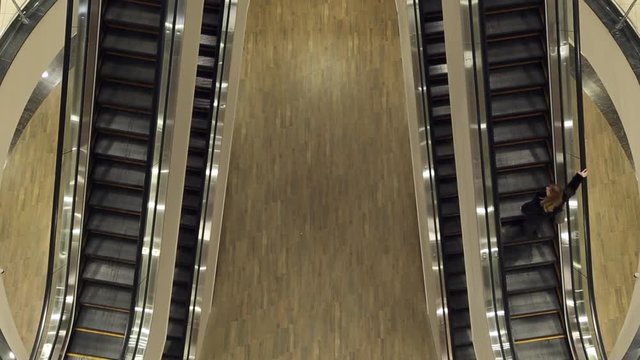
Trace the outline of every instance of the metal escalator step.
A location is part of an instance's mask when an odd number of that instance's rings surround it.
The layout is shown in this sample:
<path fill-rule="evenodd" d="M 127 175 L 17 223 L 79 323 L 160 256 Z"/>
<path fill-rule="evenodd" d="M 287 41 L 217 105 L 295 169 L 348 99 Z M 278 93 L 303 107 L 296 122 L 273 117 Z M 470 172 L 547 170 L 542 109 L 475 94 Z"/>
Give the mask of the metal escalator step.
<path fill-rule="evenodd" d="M 510 293 L 536 292 L 542 290 L 554 288 L 558 286 L 558 280 L 556 272 L 552 266 L 548 266 L 543 268 L 539 268 L 510 272 L 506 274 L 507 290 Z"/>
<path fill-rule="evenodd" d="M 508 269 L 522 267 L 546 265 L 547 264 L 554 263 L 556 259 L 556 254 L 551 242 L 541 242 L 537 243 L 512 246 L 505 248 L 503 258 L 504 267 Z"/>
<path fill-rule="evenodd" d="M 99 112 L 95 120 L 96 128 L 104 132 L 109 131 L 133 135 L 139 137 L 148 137 L 150 133 L 150 125 L 151 121 L 150 117 L 141 114 L 125 112 L 107 108 L 102 108 Z"/>
<path fill-rule="evenodd" d="M 444 236 L 450 236 L 457 235 L 461 233 L 461 229 L 460 218 L 458 217 L 452 217 L 454 218 L 449 218 L 441 219 L 441 234 Z"/>
<path fill-rule="evenodd" d="M 458 274 L 460 275 L 455 275 L 447 277 L 447 285 L 448 291 L 457 291 L 466 290 L 467 287 L 466 282 L 466 276 L 463 274 Z"/>
<path fill-rule="evenodd" d="M 135 165 L 102 159 L 96 159 L 93 167 L 92 178 L 94 182 L 102 184 L 110 184 L 137 188 L 142 189 L 146 175 L 144 167 Z"/>
<path fill-rule="evenodd" d="M 198 70 L 202 72 L 206 72 L 209 77 L 211 77 L 215 67 L 216 59 L 215 57 L 203 55 L 199 55 L 198 58 L 197 64 L 198 68 Z"/>
<path fill-rule="evenodd" d="M 435 154 L 437 158 L 450 157 L 454 155 L 453 143 L 452 139 L 447 141 L 439 141 L 435 143 Z"/>
<path fill-rule="evenodd" d="M 428 71 L 429 69 L 429 76 L 432 77 L 440 77 L 447 76 L 448 74 L 448 68 L 447 64 L 441 64 L 439 65 L 430 65 Z"/>
<path fill-rule="evenodd" d="M 190 190 L 191 191 L 201 191 L 203 186 L 203 175 L 201 174 L 190 172 L 188 171 L 185 178 L 185 188 Z"/>
<path fill-rule="evenodd" d="M 100 87 L 99 93 L 96 101 L 101 105 L 112 106 L 133 111 L 142 111 L 149 114 L 153 112 L 154 96 L 154 89 L 139 87 L 109 82 L 103 82 Z"/>
<path fill-rule="evenodd" d="M 142 57 L 153 61 L 156 58 L 158 50 L 158 35 L 129 31 L 122 29 L 107 28 L 102 41 L 102 48 L 106 51 L 119 54 L 130 55 L 136 57 Z"/>
<path fill-rule="evenodd" d="M 485 18 L 485 33 L 488 38 L 495 38 L 540 32 L 543 32 L 544 28 L 541 16 L 537 9 L 529 9 L 520 11 L 488 15 Z"/>
<path fill-rule="evenodd" d="M 519 196 L 511 197 L 501 199 L 499 205 L 499 214 L 501 219 L 517 217 L 522 217 L 524 216 L 521 211 L 521 206 L 526 202 L 532 199 L 532 195 L 523 195 Z"/>
<path fill-rule="evenodd" d="M 206 135 L 202 133 L 198 132 L 192 132 L 190 137 L 189 148 L 191 149 L 195 149 L 199 151 L 203 151 L 203 152 L 207 151 L 209 143 L 209 137 Z"/>
<path fill-rule="evenodd" d="M 108 23 L 123 25 L 128 27 L 160 31 L 160 27 L 162 22 L 161 17 L 162 9 L 158 7 L 148 6 L 138 2 L 125 1 L 121 0 L 110 0 L 104 13 L 104 20 Z"/>
<path fill-rule="evenodd" d="M 102 284 L 90 283 L 83 284 L 82 293 L 80 299 L 80 303 L 93 305 L 110 307 L 128 311 L 131 305 L 132 293 L 130 289 L 114 286 L 110 286 Z"/>
<path fill-rule="evenodd" d="M 212 47 L 216 47 L 218 42 L 218 37 L 214 35 L 201 34 L 200 37 L 200 43 L 199 41 L 200 46 Z"/>
<path fill-rule="evenodd" d="M 445 268 L 445 273 L 448 275 L 460 274 L 465 272 L 465 267 L 464 258 L 461 256 L 451 256 L 445 258 L 444 264 Z"/>
<path fill-rule="evenodd" d="M 185 208 L 197 211 L 198 210 L 199 210 L 201 205 L 202 199 L 200 192 L 196 191 L 189 190 L 185 190 L 183 194 L 183 199 L 182 206 Z"/>
<path fill-rule="evenodd" d="M 219 27 L 219 21 L 218 16 L 203 16 L 202 23 L 202 27 L 205 27 L 211 29 L 218 29 Z"/>
<path fill-rule="evenodd" d="M 195 248 L 197 239 L 198 239 L 197 230 L 193 229 L 189 229 L 182 227 L 181 227 L 179 231 L 178 244 L 183 247 Z"/>
<path fill-rule="evenodd" d="M 543 92 L 539 91 L 531 91 L 533 92 L 516 93 L 512 94 L 500 95 L 492 97 L 491 106 L 491 115 L 495 118 L 507 118 L 547 112 L 548 108 L 546 98 Z"/>
<path fill-rule="evenodd" d="M 493 139 L 494 143 L 500 143 L 521 141 L 529 139 L 539 139 L 549 137 L 549 132 L 547 122 L 544 116 L 533 116 L 535 117 L 514 119 L 507 121 L 493 122 Z"/>
<path fill-rule="evenodd" d="M 113 260 L 125 262 L 134 263 L 136 260 L 138 250 L 136 242 L 131 240 L 108 237 L 108 236 L 93 234 L 89 234 L 87 237 L 87 244 L 84 250 L 84 254 L 95 258 L 99 258 L 107 260 Z"/>
<path fill-rule="evenodd" d="M 124 345 L 124 339 L 120 337 L 107 336 L 79 331 L 76 331 L 72 337 L 67 352 L 70 353 L 96 357 L 116 360 L 120 359 L 122 349 Z"/>
<path fill-rule="evenodd" d="M 511 193 L 515 193 L 537 191 L 542 191 L 547 185 L 551 183 L 550 175 L 545 167 L 539 167 L 537 168 L 527 169 L 527 171 L 517 171 L 498 174 L 498 192 L 502 195 Z"/>
<path fill-rule="evenodd" d="M 540 63 L 533 63 L 524 65 L 500 68 L 491 70 L 489 76 L 490 88 L 492 92 L 506 91 L 521 88 L 539 87 L 544 86 L 547 82 L 547 77 Z"/>
<path fill-rule="evenodd" d="M 450 314 L 451 323 L 451 327 L 454 329 L 461 328 L 466 328 L 470 327 L 470 320 L 469 311 L 467 310 L 461 310 Z"/>
<path fill-rule="evenodd" d="M 171 320 L 170 318 L 167 331 L 167 337 L 174 338 L 182 339 L 184 336 L 184 326 L 183 326 L 181 321 Z"/>
<path fill-rule="evenodd" d="M 190 248 L 184 247 L 179 247 L 176 254 L 176 265 L 185 267 L 189 268 L 191 272 L 194 266 L 195 256 L 195 250 Z"/>
<path fill-rule="evenodd" d="M 189 314 L 188 313 L 188 307 L 185 305 L 181 303 L 176 302 L 172 302 L 170 308 L 170 319 L 173 319 L 186 322 Z"/>
<path fill-rule="evenodd" d="M 561 320 L 557 313 L 552 313 L 543 315 L 511 319 L 511 327 L 514 340 L 516 341 L 541 337 L 559 335 L 564 333 L 564 328 Z"/>
<path fill-rule="evenodd" d="M 448 307 L 449 311 L 466 310 L 468 310 L 469 306 L 468 301 L 468 296 L 467 292 L 460 292 L 456 294 L 449 296 L 447 300 L 448 300 Z"/>
<path fill-rule="evenodd" d="M 139 235 L 139 230 L 140 220 L 139 216 L 134 216 L 109 212 L 97 210 L 92 210 L 88 220 L 87 229 L 92 232 L 107 234 L 133 239 L 137 239 Z"/>
<path fill-rule="evenodd" d="M 503 242 L 506 246 L 510 246 L 518 243 L 524 241 L 535 240 L 528 237 L 523 234 L 522 221 L 523 220 L 515 222 L 506 224 L 502 224 L 501 229 L 501 234 Z M 554 229 L 552 222 L 548 221 L 549 222 L 543 222 L 538 228 L 539 235 L 541 239 L 551 238 L 555 236 Z"/>
<path fill-rule="evenodd" d="M 453 350 L 454 352 L 454 359 L 468 360 L 472 360 L 476 359 L 475 352 L 473 346 L 474 345 L 469 344 L 467 345 L 455 346 Z M 457 339 L 453 341 L 457 343 Z"/>
<path fill-rule="evenodd" d="M 95 141 L 93 152 L 98 156 L 121 159 L 127 161 L 141 163 L 147 161 L 148 144 L 144 141 L 107 134 L 99 134 Z"/>
<path fill-rule="evenodd" d="M 202 169 L 205 167 L 206 160 L 204 154 L 189 153 L 188 156 L 187 161 L 187 165 L 189 168 Z"/>
<path fill-rule="evenodd" d="M 446 52 L 445 48 L 445 44 L 442 42 L 441 42 L 433 44 L 429 44 L 425 46 L 427 57 L 445 57 Z"/>
<path fill-rule="evenodd" d="M 444 32 L 444 28 L 443 21 L 441 20 L 439 21 L 432 21 L 426 22 L 424 27 L 425 31 L 424 34 L 428 36 L 430 36 L 436 34 L 442 33 Z"/>
<path fill-rule="evenodd" d="M 489 65 L 492 66 L 540 60 L 544 60 L 545 55 L 546 53 L 543 44 L 538 36 L 532 36 L 528 37 L 496 42 L 491 42 L 487 44 L 487 56 Z"/>
<path fill-rule="evenodd" d="M 443 253 L 446 255 L 452 255 L 459 254 L 463 253 L 463 248 L 462 237 L 458 235 L 459 236 L 446 237 L 443 241 Z"/>
<path fill-rule="evenodd" d="M 445 119 L 449 119 L 451 116 L 451 112 L 450 105 L 444 105 L 440 106 L 437 106 L 432 108 L 432 114 L 433 120 Z"/>
<path fill-rule="evenodd" d="M 209 129 L 211 124 L 211 119 L 210 119 L 206 117 L 193 115 L 191 123 L 191 127 L 192 131 L 195 130 L 206 132 L 208 132 Z"/>
<path fill-rule="evenodd" d="M 82 277 L 85 280 L 130 287 L 134 287 L 135 266 L 133 265 L 110 261 L 89 258 L 86 262 Z"/>
<path fill-rule="evenodd" d="M 445 98 L 449 97 L 450 93 L 449 92 L 449 87 L 448 82 L 444 84 L 432 85 L 430 88 L 430 95 L 432 99 L 435 98 Z"/>
<path fill-rule="evenodd" d="M 562 339 L 555 339 L 529 343 L 515 344 L 515 350 L 519 359 L 534 360 L 545 360 L 549 359 L 558 360 L 567 360 L 572 359 L 565 339 L 561 338 Z"/>
<path fill-rule="evenodd" d="M 456 176 L 456 172 L 455 165 L 453 159 L 446 159 L 444 160 L 438 160 L 436 163 L 436 173 L 439 178 L 444 177 L 449 177 Z"/>
<path fill-rule="evenodd" d="M 485 9 L 488 10 L 516 8 L 524 6 L 537 5 L 541 5 L 543 0 L 484 0 L 483 4 Z"/>
<path fill-rule="evenodd" d="M 455 197 L 451 198 L 441 199 L 440 203 L 441 213 L 440 215 L 443 217 L 454 216 L 459 216 L 460 212 L 458 198 Z"/>
<path fill-rule="evenodd" d="M 155 68 L 151 62 L 130 58 L 126 59 L 126 62 L 123 58 L 112 55 L 105 54 L 101 60 L 99 75 L 104 78 L 113 80 L 126 82 L 149 86 L 153 86 L 155 79 Z"/>
<path fill-rule="evenodd" d="M 210 77 L 203 77 L 200 76 L 196 77 L 196 83 L 195 85 L 197 89 L 195 90 L 199 91 L 206 92 L 207 95 L 210 95 L 210 91 L 212 90 L 213 86 L 213 79 Z M 205 100 L 209 101 L 209 99 L 202 99 Z"/>
<path fill-rule="evenodd" d="M 452 138 L 452 127 L 450 123 L 448 122 L 443 122 L 445 121 L 441 122 L 435 123 L 431 125 L 432 129 L 433 136 L 437 141 L 437 139 L 446 138 Z"/>
<path fill-rule="evenodd" d="M 550 154 L 546 142 L 542 141 L 536 141 L 538 142 L 526 143 L 521 143 L 512 145 L 497 147 L 495 151 L 496 168 L 501 169 L 539 164 L 545 164 L 550 162 Z"/>
<path fill-rule="evenodd" d="M 187 267 L 179 266 L 175 268 L 174 273 L 173 282 L 179 284 L 189 284 L 191 283 L 192 271 L 192 267 Z"/>
<path fill-rule="evenodd" d="M 512 316 L 516 316 L 524 314 L 541 312 L 555 310 L 560 310 L 559 302 L 555 290 L 544 290 L 538 292 L 519 294 L 508 296 L 508 304 L 511 317 Z"/>
<path fill-rule="evenodd" d="M 447 179 L 443 179 L 439 181 L 438 185 L 438 189 L 439 195 L 441 198 L 446 197 L 455 197 L 457 198 L 458 191 L 457 186 L 457 182 L 455 178 L 451 178 Z"/>
<path fill-rule="evenodd" d="M 464 347 L 472 344 L 472 337 L 471 330 L 468 326 L 464 328 L 458 328 L 454 330 L 453 335 L 454 338 L 453 341 L 455 347 Z M 470 359 L 467 357 L 460 357 L 456 356 L 455 359 Z"/>
<path fill-rule="evenodd" d="M 129 315 L 128 313 L 98 308 L 84 306 L 79 310 L 76 326 L 83 329 L 86 329 L 117 334 L 124 336 L 127 330 L 127 326 Z"/>
<path fill-rule="evenodd" d="M 211 108 L 211 101 L 212 100 L 208 99 L 195 98 L 193 104 L 195 110 L 197 111 L 204 112 L 208 112 Z"/>
<path fill-rule="evenodd" d="M 172 302 L 176 302 L 184 304 L 188 306 L 190 299 L 191 295 L 191 291 L 184 291 L 183 287 L 179 285 L 173 285 L 172 290 Z"/>
<path fill-rule="evenodd" d="M 178 360 L 184 358 L 182 357 L 184 350 L 184 342 L 178 339 L 166 339 L 165 346 L 163 351 L 163 355 L 162 360 Z"/>
<path fill-rule="evenodd" d="M 120 211 L 138 214 L 142 211 L 143 194 L 141 191 L 102 185 L 96 185 L 90 190 L 89 201 L 89 205 L 93 207 L 115 211 Z"/>
<path fill-rule="evenodd" d="M 198 228 L 200 224 L 200 217 L 196 214 L 192 212 L 185 211 L 183 210 L 181 215 L 180 226 L 188 227 L 196 229 L 198 229 Z"/>

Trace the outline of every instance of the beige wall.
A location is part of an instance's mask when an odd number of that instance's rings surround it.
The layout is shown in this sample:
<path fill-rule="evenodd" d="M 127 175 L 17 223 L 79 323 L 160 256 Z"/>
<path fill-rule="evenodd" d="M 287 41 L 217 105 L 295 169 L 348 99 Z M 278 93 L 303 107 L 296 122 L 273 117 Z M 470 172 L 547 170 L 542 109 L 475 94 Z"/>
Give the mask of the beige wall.
<path fill-rule="evenodd" d="M 17 10 L 11 0 L 0 0 L 0 36 L 2 35 L 8 26 L 17 15 Z M 29 0 L 17 0 L 18 5 L 22 8 Z"/>
<path fill-rule="evenodd" d="M 637 162 L 640 157 L 640 123 L 637 118 L 639 109 L 638 102 L 640 98 L 640 84 L 619 47 L 603 24 L 593 12 L 585 3 L 581 2 L 580 12 L 582 47 L 583 54 L 591 64 L 601 79 L 615 106 L 626 132 L 633 157 Z M 640 325 L 640 285 L 637 278 L 627 316 L 615 346 L 609 358 L 614 359 L 620 359 L 625 351 Z M 639 177 L 640 173 L 638 168 L 635 169 L 636 181 Z M 622 277 L 630 277 L 634 274 L 617 274 Z"/>

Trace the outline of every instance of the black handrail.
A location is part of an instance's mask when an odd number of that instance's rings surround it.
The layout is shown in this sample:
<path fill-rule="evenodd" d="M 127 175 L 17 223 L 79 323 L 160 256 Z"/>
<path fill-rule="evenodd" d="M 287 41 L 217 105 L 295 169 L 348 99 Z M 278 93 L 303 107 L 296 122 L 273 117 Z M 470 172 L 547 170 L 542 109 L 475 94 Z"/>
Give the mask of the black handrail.
<path fill-rule="evenodd" d="M 488 142 L 491 143 L 493 138 L 493 125 L 491 120 L 492 109 L 488 71 L 488 55 L 486 46 L 480 46 L 481 53 L 482 69 L 478 69 L 484 73 L 483 79 L 485 113 Z M 499 252 L 501 258 L 504 253 L 504 246 L 502 240 L 502 236 L 499 205 L 499 196 L 497 186 L 492 186 L 494 218 L 496 233 L 496 239 Z M 484 170 L 484 158 L 483 147 L 480 146 L 481 157 L 483 165 L 482 170 L 483 189 L 487 189 L 487 181 L 492 182 L 499 177 L 497 175 L 496 156 L 493 146 L 488 146 L 488 153 L 490 164 L 490 179 L 487 180 L 487 175 Z M 510 314 L 506 296 L 502 296 L 502 308 L 504 312 L 505 322 L 509 345 L 509 348 L 515 349 L 510 322 Z M 478 16 L 480 36 L 479 37 L 483 42 L 486 37 L 485 30 L 485 14 L 483 2 L 480 2 L 478 6 L 479 16 Z M 503 261 L 498 261 L 498 267 L 500 274 L 503 295 L 507 293 L 507 281 Z M 501 349 L 504 358 L 506 358 L 505 347 L 503 343 L 500 328 L 500 323 L 496 322 Z M 472 51 L 474 58 L 474 66 L 477 66 L 475 42 L 472 42 Z M 492 300 L 494 304 L 494 310 L 496 307 L 496 299 L 495 286 L 492 286 Z M 482 116 L 477 108 L 477 117 L 479 129 L 481 129 L 481 122 Z M 479 86 L 477 77 L 474 78 L 476 95 L 479 93 Z M 493 257 L 489 256 L 490 267 L 492 272 L 495 267 L 493 263 Z M 469 6 L 470 18 L 473 19 L 472 6 Z M 486 216 L 487 229 L 489 229 L 489 218 Z M 479 139 L 481 145 L 482 143 L 482 135 L 479 131 Z M 485 200 L 485 213 L 489 212 Z M 473 25 L 471 29 L 473 35 Z M 487 196 L 485 191 L 483 196 Z"/>
<path fill-rule="evenodd" d="M 572 0 L 573 9 L 573 22 L 575 71 L 576 91 L 577 118 L 579 133 L 579 142 L 580 164 L 581 169 L 587 168 L 586 157 L 586 151 L 584 119 L 582 75 L 581 38 L 579 7 L 579 0 Z M 595 291 L 591 274 L 593 273 L 591 257 L 590 230 L 590 222 L 588 201 L 587 180 L 585 177 L 582 193 L 582 200 L 584 239 L 585 253 L 588 274 L 587 281 L 588 290 L 591 295 L 589 298 L 589 302 L 593 316 L 594 331 L 598 332 L 594 339 L 598 342 L 597 346 L 601 349 L 605 348 L 599 333 L 600 328 L 595 299 Z M 607 359 L 606 352 L 602 351 L 603 360 Z"/>
<path fill-rule="evenodd" d="M 65 32 L 64 31 L 65 41 L 63 59 L 60 106 L 60 114 L 57 139 L 56 160 L 54 180 L 52 207 L 52 214 L 50 232 L 50 242 L 48 258 L 47 274 L 44 293 L 43 304 L 40 319 L 40 325 L 36 334 L 30 357 L 31 360 L 35 360 L 37 355 L 38 349 L 40 344 L 43 339 L 45 329 L 43 325 L 48 323 L 47 315 L 52 294 L 52 280 L 56 255 L 56 242 L 59 223 L 58 223 L 61 179 L 64 148 L 64 138 L 66 127 L 67 104 L 69 85 L 69 73 L 73 43 L 72 32 L 72 28 L 74 9 L 74 1 L 68 1 L 66 13 Z M 57 325 L 56 333 L 60 332 L 60 324 Z M 76 163 L 79 156 L 79 152 L 76 153 Z M 75 201 L 71 206 L 75 208 Z M 74 199 L 76 190 L 74 186 Z M 52 4 L 58 0 L 52 0 Z M 65 286 L 65 298 L 67 290 Z M 75 170 L 77 177 L 77 166 Z M 68 282 L 68 272 L 67 274 L 67 284 Z"/>

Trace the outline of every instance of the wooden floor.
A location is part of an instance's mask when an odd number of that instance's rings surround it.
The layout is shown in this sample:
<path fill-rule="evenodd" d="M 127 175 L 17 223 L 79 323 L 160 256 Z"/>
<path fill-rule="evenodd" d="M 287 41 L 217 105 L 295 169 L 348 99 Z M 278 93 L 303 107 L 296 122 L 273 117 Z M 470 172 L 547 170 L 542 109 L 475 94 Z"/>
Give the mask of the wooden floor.
<path fill-rule="evenodd" d="M 624 321 L 629 305 L 635 281 L 633 275 L 637 268 L 640 255 L 640 242 L 637 237 L 640 232 L 640 196 L 633 168 L 624 153 L 609 125 L 592 101 L 586 95 L 584 108 L 586 127 L 587 161 L 590 173 L 588 178 L 589 206 L 591 226 L 592 262 L 597 308 L 601 330 L 607 351 L 611 351 Z"/>
<path fill-rule="evenodd" d="M 397 19 L 394 0 L 252 0 L 249 8 L 238 116 L 236 120 L 217 279 L 208 334 L 208 347 L 201 355 L 203 359 L 434 359 L 432 340 L 427 322 L 404 97 Z"/>
<path fill-rule="evenodd" d="M 8 300 L 18 329 L 27 349 L 31 349 L 39 322 L 46 277 L 49 246 L 57 136 L 59 113 L 60 89 L 58 86 L 48 97 L 36 112 L 9 158 L 4 171 L 0 188 L 0 267 L 5 268 L 4 282 Z"/>

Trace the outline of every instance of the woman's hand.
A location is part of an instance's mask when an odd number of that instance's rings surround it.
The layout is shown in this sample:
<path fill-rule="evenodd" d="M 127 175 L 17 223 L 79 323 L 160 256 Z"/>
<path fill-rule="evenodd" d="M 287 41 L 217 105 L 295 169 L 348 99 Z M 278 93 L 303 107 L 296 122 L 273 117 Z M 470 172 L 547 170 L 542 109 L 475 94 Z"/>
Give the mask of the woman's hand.
<path fill-rule="evenodd" d="M 578 173 L 582 178 L 586 178 L 588 174 L 588 170 L 586 168 L 583 170 L 578 172 Z"/>

